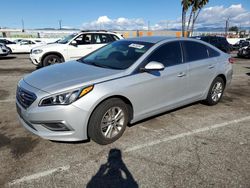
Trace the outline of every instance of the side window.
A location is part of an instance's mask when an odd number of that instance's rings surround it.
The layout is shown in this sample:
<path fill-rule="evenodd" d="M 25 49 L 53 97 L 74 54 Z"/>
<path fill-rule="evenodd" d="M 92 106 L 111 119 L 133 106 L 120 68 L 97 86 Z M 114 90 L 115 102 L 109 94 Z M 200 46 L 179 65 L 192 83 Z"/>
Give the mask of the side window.
<path fill-rule="evenodd" d="M 80 34 L 77 38 L 73 39 L 77 42 L 78 45 L 82 45 L 91 44 L 91 34 L 83 34 L 81 36 Z"/>
<path fill-rule="evenodd" d="M 172 42 L 165 44 L 157 49 L 152 53 L 148 59 L 148 62 L 155 61 L 159 62 L 164 64 L 165 67 L 180 64 L 182 63 L 182 56 L 181 52 L 180 43 L 178 42 Z"/>
<path fill-rule="evenodd" d="M 121 40 L 115 35 L 111 34 L 110 35 L 110 36 L 113 42 L 114 41 Z"/>
<path fill-rule="evenodd" d="M 205 59 L 208 58 L 207 46 L 203 44 L 197 42 L 189 41 L 184 41 L 183 43 L 185 55 L 186 62 L 194 61 L 199 60 Z"/>
<path fill-rule="evenodd" d="M 213 49 L 209 47 L 207 47 L 209 57 L 216 57 L 220 55 L 220 53 Z"/>
<path fill-rule="evenodd" d="M 109 36 L 110 35 L 104 34 L 93 34 L 93 39 L 92 43 L 95 44 L 103 44 L 111 42 L 111 40 Z"/>

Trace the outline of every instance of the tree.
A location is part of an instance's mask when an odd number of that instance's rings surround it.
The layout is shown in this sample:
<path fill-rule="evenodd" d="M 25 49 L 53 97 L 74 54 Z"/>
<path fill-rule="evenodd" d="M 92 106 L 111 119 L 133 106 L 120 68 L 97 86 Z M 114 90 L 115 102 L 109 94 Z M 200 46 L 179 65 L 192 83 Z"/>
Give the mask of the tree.
<path fill-rule="evenodd" d="M 192 12 L 193 12 L 192 22 L 191 33 L 190 31 L 191 36 L 192 36 L 194 28 L 195 23 L 202 9 L 209 1 L 210 0 L 195 0 L 196 2 L 194 4 L 194 8 Z"/>
<path fill-rule="evenodd" d="M 188 25 L 187 26 L 187 30 L 191 36 L 193 32 L 195 23 L 202 9 L 209 1 L 210 0 L 182 0 L 182 29 L 183 37 L 186 30 L 186 13 L 187 13 L 189 8 L 191 7 L 191 11 L 189 17 Z"/>
<path fill-rule="evenodd" d="M 233 26 L 229 28 L 229 31 L 236 32 L 237 35 L 239 31 L 239 28 L 236 26 Z"/>
<path fill-rule="evenodd" d="M 192 1 L 193 0 L 183 0 L 181 1 L 182 7 L 182 34 L 183 38 L 185 36 L 186 26 L 186 18 L 187 10 L 188 12 L 190 5 L 191 7 Z"/>

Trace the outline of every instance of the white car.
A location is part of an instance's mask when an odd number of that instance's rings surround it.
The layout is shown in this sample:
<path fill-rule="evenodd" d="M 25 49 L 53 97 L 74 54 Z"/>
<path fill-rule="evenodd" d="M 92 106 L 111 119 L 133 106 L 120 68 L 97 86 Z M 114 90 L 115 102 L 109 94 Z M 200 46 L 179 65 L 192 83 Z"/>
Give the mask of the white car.
<path fill-rule="evenodd" d="M 32 48 L 46 44 L 46 43 L 39 40 L 35 40 L 29 39 L 27 40 L 25 39 L 15 44 L 7 44 L 7 47 L 9 47 L 11 51 L 11 53 L 30 53 L 30 52 Z"/>
<path fill-rule="evenodd" d="M 123 39 L 122 35 L 114 32 L 104 31 L 81 31 L 81 32 L 69 35 L 62 39 L 54 43 L 49 44 L 39 47 L 33 48 L 30 54 L 30 58 L 33 64 L 39 67 L 46 66 L 53 64 L 71 60 L 75 60 L 88 54 L 102 47 L 111 42 L 118 40 Z"/>
<path fill-rule="evenodd" d="M 0 43 L 0 56 L 7 56 L 10 52 L 10 51 L 6 46 L 6 45 Z"/>

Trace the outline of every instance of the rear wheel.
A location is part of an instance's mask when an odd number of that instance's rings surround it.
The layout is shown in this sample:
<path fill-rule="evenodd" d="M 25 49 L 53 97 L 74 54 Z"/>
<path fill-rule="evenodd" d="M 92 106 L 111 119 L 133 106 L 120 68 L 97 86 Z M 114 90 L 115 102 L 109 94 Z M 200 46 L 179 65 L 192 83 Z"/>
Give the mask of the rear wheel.
<path fill-rule="evenodd" d="M 48 55 L 44 58 L 43 63 L 44 68 L 46 66 L 47 66 L 59 63 L 62 63 L 63 61 L 58 55 L 50 54 L 52 55 Z"/>
<path fill-rule="evenodd" d="M 89 137 L 97 143 L 103 145 L 109 144 L 115 141 L 121 137 L 125 130 L 128 123 L 128 109 L 126 104 L 121 100 L 116 98 L 112 98 L 107 100 L 102 103 L 96 108 L 91 116 L 88 127 L 88 133 Z"/>
<path fill-rule="evenodd" d="M 216 77 L 218 78 L 215 78 L 210 87 L 207 97 L 205 101 L 206 104 L 211 105 L 216 105 L 221 99 L 222 98 L 225 87 L 225 83 L 223 79 L 220 77 Z"/>

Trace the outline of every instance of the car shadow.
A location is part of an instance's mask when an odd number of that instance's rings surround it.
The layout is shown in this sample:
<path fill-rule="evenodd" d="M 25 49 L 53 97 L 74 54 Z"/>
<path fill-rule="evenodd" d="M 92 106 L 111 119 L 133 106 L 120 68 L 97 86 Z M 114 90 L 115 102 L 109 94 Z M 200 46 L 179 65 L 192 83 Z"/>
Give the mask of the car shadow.
<path fill-rule="evenodd" d="M 15 56 L 0 56 L 0 60 L 14 59 L 17 57 Z"/>
<path fill-rule="evenodd" d="M 89 139 L 78 141 L 61 141 L 49 140 L 54 143 L 58 143 L 61 144 L 59 143 L 64 144 L 82 144 L 89 143 L 90 142 L 90 138 L 87 138 Z"/>
<path fill-rule="evenodd" d="M 109 152 L 108 158 L 106 163 L 101 165 L 98 171 L 91 179 L 87 184 L 86 188 L 119 188 L 138 188 L 138 184 L 135 180 L 125 164 L 122 159 L 122 155 L 121 150 L 114 148 L 116 149 L 111 149 Z"/>
<path fill-rule="evenodd" d="M 245 74 L 248 76 L 250 76 L 250 72 Z"/>

